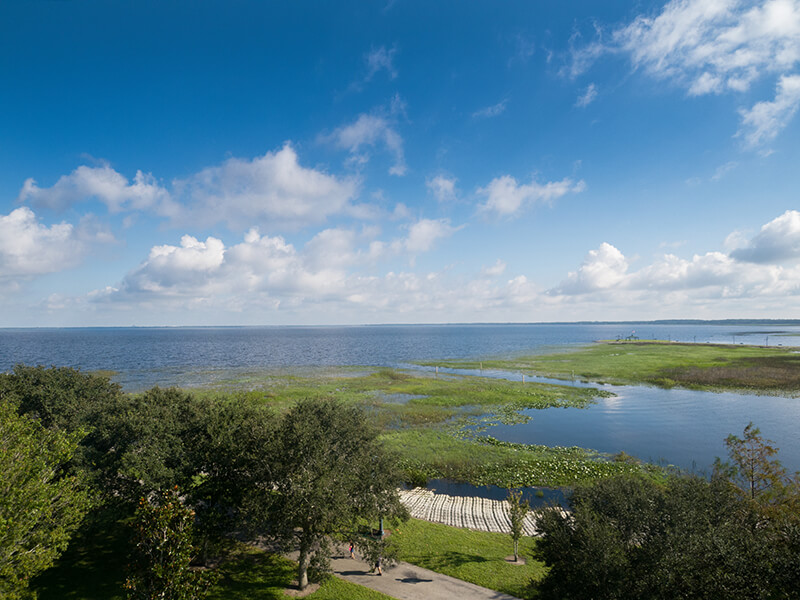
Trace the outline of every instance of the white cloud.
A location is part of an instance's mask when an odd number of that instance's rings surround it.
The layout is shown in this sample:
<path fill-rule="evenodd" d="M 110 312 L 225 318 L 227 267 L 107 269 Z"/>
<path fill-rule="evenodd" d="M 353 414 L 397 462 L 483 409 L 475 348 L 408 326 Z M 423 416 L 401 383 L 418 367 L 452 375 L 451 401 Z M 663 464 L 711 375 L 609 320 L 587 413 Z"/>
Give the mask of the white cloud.
<path fill-rule="evenodd" d="M 108 165 L 100 167 L 81 166 L 70 174 L 62 177 L 51 188 L 40 188 L 33 179 L 27 179 L 17 199 L 58 210 L 94 198 L 103 202 L 111 213 L 126 211 L 147 211 L 170 219 L 173 225 L 188 224 L 207 226 L 223 222 L 233 229 L 245 229 L 255 224 L 268 224 L 273 228 L 296 228 L 325 222 L 331 216 L 342 214 L 366 218 L 377 213 L 370 205 L 356 205 L 352 203 L 359 191 L 359 180 L 352 177 L 336 177 L 318 169 L 303 167 L 294 148 L 287 142 L 281 149 L 252 159 L 232 158 L 217 166 L 208 167 L 184 180 L 174 180 L 172 192 L 159 185 L 153 176 L 138 171 L 132 183 Z M 129 215 L 124 222 L 126 226 L 133 220 Z"/>
<path fill-rule="evenodd" d="M 176 206 L 166 189 L 160 186 L 152 175 L 137 171 L 132 183 L 108 165 L 98 167 L 80 166 L 70 174 L 60 177 L 52 187 L 46 188 L 39 187 L 34 179 L 30 178 L 26 180 L 18 196 L 18 202 L 30 201 L 34 206 L 42 206 L 52 209 L 61 210 L 74 204 L 95 198 L 105 204 L 112 213 L 124 211 L 151 210 L 162 216 L 172 216 L 175 212 Z"/>
<path fill-rule="evenodd" d="M 735 244 L 739 247 L 731 251 L 730 256 L 736 260 L 759 264 L 778 263 L 800 260 L 800 212 L 788 209 L 785 213 L 762 226 L 759 232 L 749 241 L 745 241 L 738 231 L 735 239 L 729 239 L 729 244 Z"/>
<path fill-rule="evenodd" d="M 494 265 L 487 267 L 483 267 L 481 270 L 481 275 L 490 278 L 497 277 L 501 275 L 505 272 L 507 265 L 505 262 L 498 258 Z"/>
<path fill-rule="evenodd" d="M 718 181 L 722 179 L 728 172 L 732 171 L 737 168 L 739 162 L 733 161 L 728 162 L 719 166 L 715 171 L 711 178 L 712 181 Z"/>
<path fill-rule="evenodd" d="M 690 96 L 748 91 L 755 81 L 769 74 L 777 77 L 778 91 L 774 100 L 756 103 L 752 108 L 743 111 L 740 133 L 752 147 L 772 140 L 788 123 L 800 102 L 793 72 L 800 63 L 800 0 L 671 0 L 655 15 L 640 15 L 630 23 L 613 31 L 609 38 L 573 49 L 570 74 L 574 77 L 583 72 L 604 53 L 623 53 L 629 56 L 635 68 L 641 69 L 655 77 L 670 81 L 684 88 Z"/>
<path fill-rule="evenodd" d="M 449 178 L 442 175 L 438 175 L 433 178 L 426 180 L 426 186 L 434 196 L 440 203 L 455 201 L 456 199 L 456 190 L 455 185 L 457 180 L 454 178 Z"/>
<path fill-rule="evenodd" d="M 668 303 L 681 309 L 684 314 L 693 307 L 701 307 L 705 310 L 721 310 L 726 306 L 748 306 L 741 303 L 747 300 L 757 300 L 784 310 L 787 305 L 779 302 L 800 295 L 800 266 L 796 265 L 800 257 L 800 212 L 789 211 L 766 224 L 754 238 L 747 243 L 740 232 L 731 233 L 725 245 L 740 244 L 739 248 L 727 254 L 720 251 L 711 251 L 686 259 L 673 254 L 666 254 L 636 271 L 631 271 L 628 259 L 614 246 L 605 242 L 596 250 L 590 251 L 582 265 L 563 282 L 547 292 L 549 296 L 562 298 L 570 302 L 601 302 L 607 307 L 624 307 L 629 311 L 633 306 L 645 311 L 648 302 L 659 306 Z M 792 267 L 780 265 L 787 262 L 795 263 Z M 734 309 L 725 314 L 737 314 Z"/>
<path fill-rule="evenodd" d="M 756 104 L 749 110 L 741 110 L 742 125 L 737 135 L 742 136 L 749 147 L 756 147 L 773 140 L 786 126 L 797 111 L 800 101 L 800 74 L 790 76 L 782 76 L 778 83 L 774 101 L 763 101 Z"/>
<path fill-rule="evenodd" d="M 569 273 L 566 280 L 550 293 L 565 295 L 585 294 L 618 286 L 625 278 L 628 267 L 628 262 L 621 252 L 614 246 L 604 242 L 598 249 L 589 251 L 582 264 L 577 271 Z"/>
<path fill-rule="evenodd" d="M 550 204 L 555 200 L 569 193 L 579 193 L 585 189 L 585 182 L 581 180 L 576 182 L 569 178 L 541 184 L 532 179 L 530 184 L 519 184 L 515 178 L 509 175 L 505 175 L 494 179 L 484 188 L 479 188 L 476 193 L 487 196 L 487 200 L 478 207 L 481 212 L 493 213 L 501 217 L 506 217 L 514 215 L 521 211 L 526 205 L 538 203 Z"/>
<path fill-rule="evenodd" d="M 595 84 L 591 83 L 587 88 L 584 94 L 579 97 L 576 102 L 576 106 L 582 108 L 587 106 L 594 101 L 597 95 L 597 88 Z"/>
<path fill-rule="evenodd" d="M 413 254 L 429 251 L 439 239 L 448 238 L 462 227 L 453 227 L 450 223 L 449 219 L 440 219 L 436 220 L 428 219 L 421 219 L 409 226 L 408 235 L 402 242 L 402 246 L 409 252 Z"/>
<path fill-rule="evenodd" d="M 472 113 L 472 118 L 491 118 L 499 115 L 505 112 L 507 105 L 508 100 L 506 98 L 500 102 L 494 105 L 489 106 L 478 110 Z"/>
<path fill-rule="evenodd" d="M 300 227 L 324 222 L 330 217 L 353 209 L 351 202 L 358 192 L 358 180 L 351 178 L 339 178 L 316 169 L 306 168 L 299 164 L 297 153 L 288 142 L 282 149 L 251 160 L 232 158 L 217 166 L 204 169 L 187 180 L 175 183 L 186 203 L 174 221 L 178 223 L 198 223 L 204 226 L 225 221 L 233 229 L 244 229 L 253 225 L 267 223 L 272 227 Z"/>
<path fill-rule="evenodd" d="M 395 46 L 388 50 L 384 45 L 379 47 L 371 49 L 371 51 L 365 55 L 365 61 L 367 65 L 367 73 L 365 77 L 365 81 L 371 80 L 373 76 L 382 70 L 386 71 L 390 79 L 395 79 L 398 75 L 393 63 L 397 50 Z"/>
<path fill-rule="evenodd" d="M 0 216 L 0 278 L 7 286 L 9 279 L 24 279 L 39 275 L 67 270 L 80 264 L 88 252 L 92 243 L 113 241 L 112 236 L 103 230 L 99 230 L 87 221 L 77 227 L 65 222 L 48 226 L 39 223 L 33 211 L 27 207 L 19 207 L 9 214 Z"/>
<path fill-rule="evenodd" d="M 332 141 L 336 146 L 347 150 L 351 153 L 351 157 L 363 164 L 369 159 L 369 155 L 363 153 L 363 149 L 381 146 L 394 156 L 394 163 L 389 170 L 389 174 L 401 176 L 405 174 L 407 169 L 405 161 L 402 137 L 397 132 L 388 119 L 382 116 L 366 114 L 361 114 L 354 122 L 336 129 L 332 134 L 323 137 L 324 140 Z"/>

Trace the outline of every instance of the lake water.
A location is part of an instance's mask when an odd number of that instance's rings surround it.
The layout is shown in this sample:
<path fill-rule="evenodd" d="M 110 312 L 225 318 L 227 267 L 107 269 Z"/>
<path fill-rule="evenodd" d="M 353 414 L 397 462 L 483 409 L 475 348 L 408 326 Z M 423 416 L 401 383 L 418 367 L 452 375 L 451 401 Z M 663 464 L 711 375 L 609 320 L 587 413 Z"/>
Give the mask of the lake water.
<path fill-rule="evenodd" d="M 551 351 L 634 334 L 640 338 L 698 342 L 800 345 L 800 327 L 731 325 L 626 323 L 620 324 L 443 325 L 327 327 L 0 329 L 0 370 L 7 371 L 16 363 L 70 366 L 88 370 L 111 370 L 124 389 L 134 391 L 157 385 L 200 385 L 236 370 L 343 365 L 404 366 L 415 360 L 476 358 Z M 587 409 L 550 409 L 531 412 L 532 421 L 525 425 L 493 427 L 492 436 L 518 442 L 590 447 L 605 452 L 625 451 L 642 458 L 665 461 L 688 469 L 707 470 L 715 457 L 724 455 L 723 439 L 730 433 L 740 434 L 750 420 L 781 448 L 780 459 L 793 470 L 800 470 L 800 399 L 626 387 L 612 390 L 618 395 Z"/>

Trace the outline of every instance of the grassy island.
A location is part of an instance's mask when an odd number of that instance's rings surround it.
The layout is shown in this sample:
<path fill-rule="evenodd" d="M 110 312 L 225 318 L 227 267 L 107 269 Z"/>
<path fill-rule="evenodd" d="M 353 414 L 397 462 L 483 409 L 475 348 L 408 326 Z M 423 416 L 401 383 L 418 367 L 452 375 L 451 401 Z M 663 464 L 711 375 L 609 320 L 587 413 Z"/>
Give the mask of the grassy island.
<path fill-rule="evenodd" d="M 778 393 L 794 395 L 800 393 L 800 354 L 796 348 L 714 344 L 684 343 L 660 341 L 603 341 L 573 351 L 509 358 L 488 359 L 481 361 L 444 361 L 419 363 L 423 365 L 465 369 L 496 369 L 566 380 L 574 379 L 623 385 L 640 384 L 668 387 L 681 386 L 687 388 L 714 391 L 733 390 L 760 393 Z"/>

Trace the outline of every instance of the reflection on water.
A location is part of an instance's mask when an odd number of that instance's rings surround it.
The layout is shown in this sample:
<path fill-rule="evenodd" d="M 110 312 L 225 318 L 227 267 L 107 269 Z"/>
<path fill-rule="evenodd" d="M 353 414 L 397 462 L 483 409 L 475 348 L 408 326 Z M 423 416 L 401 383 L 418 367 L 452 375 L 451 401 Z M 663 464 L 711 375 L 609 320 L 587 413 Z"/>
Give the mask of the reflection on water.
<path fill-rule="evenodd" d="M 746 394 L 702 392 L 678 389 L 669 390 L 638 386 L 619 387 L 602 386 L 618 395 L 610 398 L 600 398 L 596 404 L 585 409 L 565 408 L 524 411 L 532 418 L 528 423 L 513 425 L 497 425 L 490 434 L 501 440 L 521 443 L 585 447 L 609 453 L 624 452 L 652 462 L 662 461 L 692 471 L 709 473 L 715 457 L 727 458 L 724 440 L 731 433 L 741 436 L 744 428 L 751 420 L 760 429 L 764 437 L 773 440 L 780 449 L 778 457 L 789 472 L 800 470 L 800 435 L 797 430 L 800 419 L 800 399 Z"/>

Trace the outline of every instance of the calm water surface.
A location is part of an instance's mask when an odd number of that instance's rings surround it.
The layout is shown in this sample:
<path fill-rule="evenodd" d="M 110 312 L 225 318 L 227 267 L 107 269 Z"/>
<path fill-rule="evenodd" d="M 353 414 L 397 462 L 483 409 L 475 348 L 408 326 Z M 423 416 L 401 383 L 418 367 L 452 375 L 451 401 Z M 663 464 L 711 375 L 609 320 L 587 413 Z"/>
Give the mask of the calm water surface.
<path fill-rule="evenodd" d="M 381 326 L 339 327 L 152 328 L 0 329 L 0 371 L 8 370 L 16 363 L 70 366 L 88 370 L 112 370 L 125 390 L 134 391 L 157 385 L 200 385 L 237 370 L 349 365 L 403 366 L 414 360 L 477 358 L 552 351 L 633 334 L 642 339 L 664 339 L 696 342 L 800 345 L 800 327 L 694 325 L 658 325 L 642 323 L 590 325 L 582 324 Z M 602 400 L 590 409 L 552 409 L 531 412 L 532 421 L 525 425 L 493 427 L 493 436 L 511 441 L 557 445 L 577 445 L 607 452 L 625 451 L 645 459 L 661 460 L 689 469 L 708 470 L 715 456 L 724 454 L 723 440 L 730 432 L 739 434 L 751 419 L 781 448 L 780 456 L 786 466 L 800 471 L 800 399 L 626 387 L 613 389 L 618 397 Z"/>

